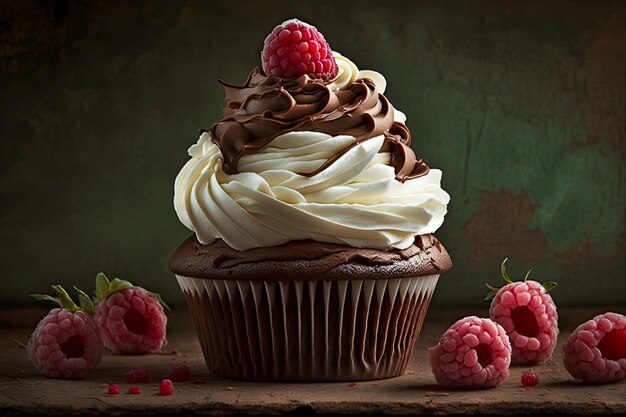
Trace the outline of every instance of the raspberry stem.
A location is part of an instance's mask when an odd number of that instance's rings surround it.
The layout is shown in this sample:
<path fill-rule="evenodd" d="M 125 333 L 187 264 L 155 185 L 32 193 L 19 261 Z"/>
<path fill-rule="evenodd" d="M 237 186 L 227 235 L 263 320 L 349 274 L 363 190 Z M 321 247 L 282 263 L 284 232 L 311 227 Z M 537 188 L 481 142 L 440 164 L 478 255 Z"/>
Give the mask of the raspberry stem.
<path fill-rule="evenodd" d="M 509 284 L 513 282 L 508 275 L 506 270 L 506 266 L 505 265 L 508 259 L 509 258 L 505 258 L 501 265 L 501 271 L 503 279 Z"/>
<path fill-rule="evenodd" d="M 128 289 L 133 287 L 134 285 L 128 281 L 115 278 L 109 281 L 106 275 L 102 272 L 101 272 L 96 275 L 95 290 L 95 296 L 92 301 L 96 304 L 107 298 L 111 294 Z M 170 311 L 169 307 L 158 293 L 147 291 L 149 295 L 155 298 L 166 310 Z"/>
<path fill-rule="evenodd" d="M 523 282 L 526 282 L 528 279 L 533 269 L 532 267 L 526 274 L 524 278 Z"/>
<path fill-rule="evenodd" d="M 31 297 L 38 301 L 51 301 L 59 306 L 68 310 L 71 312 L 75 312 L 81 309 L 74 303 L 66 291 L 59 285 L 52 285 L 53 290 L 54 289 L 58 296 L 57 298 L 51 296 L 47 294 L 31 294 Z"/>
<path fill-rule="evenodd" d="M 496 295 L 500 289 L 489 284 L 490 283 L 484 283 L 490 290 L 487 294 L 483 300 L 486 301 L 491 301 Z M 508 275 L 506 268 L 506 263 L 509 258 L 505 258 L 501 265 L 501 270 L 502 276 L 506 283 L 510 284 L 514 282 Z M 558 285 L 555 281 L 548 281 L 541 284 L 544 288 L 547 293 L 548 293 L 555 289 Z M 526 274 L 522 282 L 527 282 L 530 275 L 534 268 L 531 268 Z"/>

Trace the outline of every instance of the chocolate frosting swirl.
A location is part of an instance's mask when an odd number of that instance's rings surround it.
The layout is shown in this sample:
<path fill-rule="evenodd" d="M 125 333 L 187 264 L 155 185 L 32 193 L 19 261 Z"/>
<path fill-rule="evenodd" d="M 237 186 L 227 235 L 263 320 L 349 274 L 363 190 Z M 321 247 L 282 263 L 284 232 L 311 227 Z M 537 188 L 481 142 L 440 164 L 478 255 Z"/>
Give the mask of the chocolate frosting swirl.
<path fill-rule="evenodd" d="M 278 136 L 294 131 L 313 131 L 334 135 L 347 135 L 355 137 L 355 141 L 312 172 L 298 174 L 312 176 L 328 167 L 350 149 L 365 140 L 384 135 L 385 143 L 381 150 L 391 153 L 390 165 L 394 167 L 397 180 L 402 182 L 428 174 L 429 168 L 422 160 L 418 160 L 410 147 L 411 135 L 405 124 L 394 121 L 393 108 L 384 95 L 379 93 L 373 81 L 366 78 L 356 80 L 344 89 L 333 92 L 323 81 L 310 79 L 307 75 L 292 79 L 280 79 L 271 75 L 266 77 L 256 67 L 243 85 L 233 85 L 220 80 L 225 89 L 226 100 L 223 119 L 217 122 L 209 129 L 201 129 L 199 133 L 210 132 L 213 141 L 219 147 L 224 159 L 222 168 L 228 175 L 237 173 L 237 162 L 244 154 L 253 153 L 268 145 Z"/>

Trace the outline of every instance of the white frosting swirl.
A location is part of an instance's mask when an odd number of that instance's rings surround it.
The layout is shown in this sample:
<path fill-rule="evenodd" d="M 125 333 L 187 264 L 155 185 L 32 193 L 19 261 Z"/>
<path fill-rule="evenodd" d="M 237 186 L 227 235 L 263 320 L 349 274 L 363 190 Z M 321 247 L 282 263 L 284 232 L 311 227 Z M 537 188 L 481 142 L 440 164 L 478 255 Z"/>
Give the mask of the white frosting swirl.
<path fill-rule="evenodd" d="M 291 132 L 278 137 L 258 153 L 244 155 L 238 162 L 240 173 L 233 175 L 225 174 L 222 169 L 222 154 L 206 132 L 201 135 L 198 142 L 189 149 L 190 158 L 175 180 L 174 206 L 181 222 L 195 233 L 201 243 L 208 244 L 221 237 L 230 247 L 239 250 L 279 245 L 292 240 L 310 239 L 353 246 L 379 249 L 392 248 L 404 249 L 412 244 L 416 235 L 432 233 L 440 227 L 446 214 L 449 195 L 440 187 L 441 171 L 432 168 L 427 175 L 403 182 L 396 181 L 394 168 L 389 166 L 390 154 L 379 151 L 383 143 L 383 135 L 365 141 L 352 148 L 327 168 L 312 177 L 301 176 L 297 172 L 312 172 L 355 140 L 350 136 L 333 136 L 317 132 Z"/>
<path fill-rule="evenodd" d="M 373 70 L 359 70 L 357 66 L 350 60 L 346 57 L 335 51 L 333 51 L 333 55 L 338 65 L 338 74 L 332 82 L 328 85 L 331 90 L 336 91 L 340 90 L 351 84 L 357 79 L 370 78 L 376 86 L 377 90 L 381 95 L 385 93 L 387 82 L 383 75 Z"/>

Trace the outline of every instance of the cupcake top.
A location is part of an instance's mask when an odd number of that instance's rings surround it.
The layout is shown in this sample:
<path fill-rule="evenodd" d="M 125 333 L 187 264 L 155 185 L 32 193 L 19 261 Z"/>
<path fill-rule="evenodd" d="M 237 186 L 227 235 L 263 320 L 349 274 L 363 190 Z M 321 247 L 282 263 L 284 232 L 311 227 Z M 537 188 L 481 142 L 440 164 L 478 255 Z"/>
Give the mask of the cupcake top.
<path fill-rule="evenodd" d="M 361 71 L 347 58 L 331 51 L 324 39 L 315 28 L 297 20 L 290 20 L 279 26 L 267 37 L 262 55 L 264 72 L 254 68 L 243 85 L 223 83 L 226 95 L 223 118 L 207 129 L 201 129 L 199 141 L 189 149 L 190 159 L 176 177 L 174 203 L 180 221 L 195 233 L 198 243 L 209 244 L 220 238 L 232 249 L 240 251 L 256 248 L 277 246 L 291 241 L 310 240 L 373 249 L 406 249 L 412 246 L 416 236 L 433 233 L 443 222 L 450 196 L 440 187 L 441 171 L 429 168 L 410 148 L 411 137 L 404 114 L 394 108 L 384 95 L 386 81 L 382 75 L 373 71 Z"/>
<path fill-rule="evenodd" d="M 325 281 L 359 279 L 393 279 L 419 276 L 438 275 L 449 270 L 453 266 L 450 257 L 443 245 L 432 235 L 421 235 L 416 238 L 414 244 L 403 250 L 396 249 L 383 251 L 374 249 L 354 248 L 349 246 L 330 243 L 323 243 L 307 240 L 292 241 L 279 246 L 254 248 L 246 251 L 236 251 L 221 240 L 216 240 L 212 245 L 203 245 L 192 235 L 179 246 L 172 257 L 169 266 L 171 271 L 181 276 L 205 279 L 263 282 L 284 281 Z"/>

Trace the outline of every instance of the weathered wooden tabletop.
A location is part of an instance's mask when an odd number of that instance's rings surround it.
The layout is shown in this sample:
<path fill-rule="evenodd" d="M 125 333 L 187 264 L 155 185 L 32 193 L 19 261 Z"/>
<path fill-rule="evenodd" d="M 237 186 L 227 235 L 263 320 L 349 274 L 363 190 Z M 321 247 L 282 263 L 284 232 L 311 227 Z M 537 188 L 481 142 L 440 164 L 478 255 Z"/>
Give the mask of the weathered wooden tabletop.
<path fill-rule="evenodd" d="M 371 414 L 402 415 L 530 414 L 615 415 L 626 413 L 626 381 L 609 385 L 590 386 L 575 382 L 564 370 L 560 346 L 564 339 L 577 324 L 608 309 L 560 309 L 561 337 L 553 358 L 534 369 L 540 378 L 540 384 L 530 390 L 521 385 L 520 376 L 527 367 L 511 368 L 511 375 L 501 387 L 480 391 L 447 391 L 437 386 L 429 367 L 426 347 L 433 345 L 445 329 L 457 319 L 469 314 L 486 315 L 487 311 L 433 310 L 428 313 L 421 336 L 407 371 L 402 377 L 379 381 L 351 383 L 254 383 L 213 378 L 206 369 L 189 312 L 181 307 L 171 313 L 168 328 L 169 343 L 162 353 L 138 356 L 119 356 L 107 353 L 98 369 L 89 377 L 80 381 L 52 380 L 37 374 L 27 358 L 25 350 L 18 348 L 12 339 L 26 340 L 45 310 L 5 310 L 0 312 L 0 415 L 73 415 L 90 416 L 113 415 L 256 415 L 263 414 L 282 415 Z M 193 374 L 191 382 L 176 382 L 174 396 L 158 396 L 158 384 L 175 362 L 190 365 Z M 131 385 L 125 382 L 124 374 L 133 367 L 147 367 L 152 373 L 151 383 L 137 384 L 143 389 L 140 395 L 124 394 Z M 118 383 L 123 391 L 120 396 L 107 396 L 108 383 Z"/>

